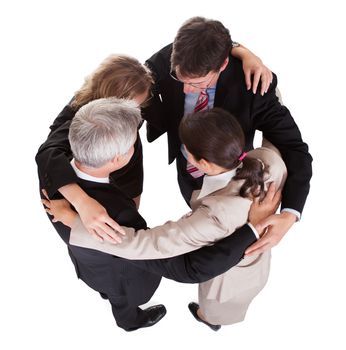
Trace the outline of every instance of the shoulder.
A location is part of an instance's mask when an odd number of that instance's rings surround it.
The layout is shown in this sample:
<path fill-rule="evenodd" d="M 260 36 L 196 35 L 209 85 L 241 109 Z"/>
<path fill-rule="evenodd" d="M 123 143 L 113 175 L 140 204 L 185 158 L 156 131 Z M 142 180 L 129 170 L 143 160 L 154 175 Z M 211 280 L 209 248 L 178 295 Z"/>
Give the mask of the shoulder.
<path fill-rule="evenodd" d="M 231 232 L 237 227 L 242 226 L 247 220 L 248 215 L 248 211 L 251 205 L 251 200 L 239 196 L 231 193 L 227 194 L 225 194 L 206 197 L 201 201 L 201 205 L 207 208 L 208 214 L 213 217 L 215 221 L 231 230 Z M 231 189 L 229 190 L 232 192 L 236 192 Z M 229 186 L 231 187 L 232 181 Z"/>
<path fill-rule="evenodd" d="M 162 75 L 167 74 L 170 72 L 170 61 L 172 50 L 172 44 L 169 44 L 160 50 L 148 59 L 145 63 L 153 73 L 155 78 L 156 79 L 160 79 Z"/>
<path fill-rule="evenodd" d="M 254 149 L 248 153 L 248 156 L 252 158 L 257 158 L 261 160 L 268 168 L 269 176 L 266 180 L 266 182 L 273 181 L 275 182 L 277 186 L 282 187 L 287 176 L 287 169 L 285 164 L 278 150 L 271 144 L 267 141 L 264 142 L 266 146 Z"/>

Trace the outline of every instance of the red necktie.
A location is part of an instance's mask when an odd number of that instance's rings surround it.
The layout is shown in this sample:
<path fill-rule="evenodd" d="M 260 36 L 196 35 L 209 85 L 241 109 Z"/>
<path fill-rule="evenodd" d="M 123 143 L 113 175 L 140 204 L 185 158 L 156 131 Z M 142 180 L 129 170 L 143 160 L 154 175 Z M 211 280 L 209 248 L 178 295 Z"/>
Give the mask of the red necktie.
<path fill-rule="evenodd" d="M 200 95 L 199 96 L 195 107 L 194 108 L 194 112 L 202 111 L 208 109 L 208 95 L 206 91 L 201 91 Z M 204 175 L 204 173 L 202 172 L 190 163 L 187 160 L 187 166 L 186 168 L 188 173 L 194 178 L 198 178 Z"/>

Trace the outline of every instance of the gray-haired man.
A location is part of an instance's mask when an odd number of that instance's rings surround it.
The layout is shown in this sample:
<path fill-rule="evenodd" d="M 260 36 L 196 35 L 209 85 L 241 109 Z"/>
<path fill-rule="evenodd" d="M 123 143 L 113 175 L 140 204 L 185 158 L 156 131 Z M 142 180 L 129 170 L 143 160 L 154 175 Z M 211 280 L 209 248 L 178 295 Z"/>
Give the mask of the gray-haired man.
<path fill-rule="evenodd" d="M 73 120 L 66 123 L 54 132 L 59 133 L 69 129 L 69 137 L 74 157 L 71 163 L 79 179 L 79 184 L 87 194 L 102 204 L 108 211 L 109 215 L 123 225 L 133 227 L 137 229 L 146 228 L 146 222 L 137 212 L 134 202 L 114 186 L 109 184 L 109 174 L 127 164 L 133 153 L 133 145 L 136 140 L 138 126 L 141 120 L 140 110 L 131 102 L 123 100 L 109 99 L 100 99 L 83 106 L 77 113 Z M 109 300 L 112 306 L 113 314 L 118 326 L 128 331 L 151 326 L 158 322 L 165 314 L 167 309 L 162 305 L 158 305 L 142 310 L 137 306 L 148 302 L 160 283 L 161 276 L 144 271 L 123 259 L 97 251 L 69 245 L 70 228 L 59 222 L 52 222 L 60 236 L 68 246 L 69 255 L 74 264 L 78 276 L 89 286 L 100 293 L 102 297 Z M 69 148 L 67 143 L 65 153 L 69 153 Z"/>

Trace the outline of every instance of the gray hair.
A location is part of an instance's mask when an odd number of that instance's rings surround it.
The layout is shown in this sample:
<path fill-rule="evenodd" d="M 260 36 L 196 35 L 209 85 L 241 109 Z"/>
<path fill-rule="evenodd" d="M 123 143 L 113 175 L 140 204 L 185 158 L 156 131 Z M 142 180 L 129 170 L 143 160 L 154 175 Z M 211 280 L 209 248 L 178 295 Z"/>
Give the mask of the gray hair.
<path fill-rule="evenodd" d="M 134 143 L 136 139 L 138 127 L 141 120 L 141 115 L 140 110 L 136 103 L 132 101 L 113 98 L 102 98 L 90 102 L 80 108 L 71 122 L 69 133 L 69 139 L 74 158 L 82 164 L 89 167 L 98 168 L 102 166 L 115 157 L 126 154 Z"/>

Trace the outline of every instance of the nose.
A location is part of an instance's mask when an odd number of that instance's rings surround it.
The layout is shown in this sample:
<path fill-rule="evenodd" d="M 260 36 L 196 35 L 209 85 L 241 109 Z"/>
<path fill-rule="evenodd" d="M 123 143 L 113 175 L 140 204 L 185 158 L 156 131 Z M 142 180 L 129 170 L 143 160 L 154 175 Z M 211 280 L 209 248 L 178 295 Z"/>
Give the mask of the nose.
<path fill-rule="evenodd" d="M 184 84 L 184 89 L 183 89 L 185 94 L 191 93 L 195 93 L 198 92 L 198 89 L 194 87 L 189 84 Z"/>

